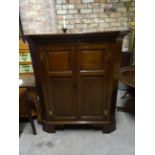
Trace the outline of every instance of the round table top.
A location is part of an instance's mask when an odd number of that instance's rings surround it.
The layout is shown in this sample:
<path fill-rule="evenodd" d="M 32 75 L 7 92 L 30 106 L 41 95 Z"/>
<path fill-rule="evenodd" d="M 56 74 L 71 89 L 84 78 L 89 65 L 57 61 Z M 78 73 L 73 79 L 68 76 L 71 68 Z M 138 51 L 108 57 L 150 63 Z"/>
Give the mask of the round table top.
<path fill-rule="evenodd" d="M 135 66 L 131 65 L 133 66 L 129 66 L 123 67 L 120 69 L 120 81 L 128 86 L 135 88 Z"/>
<path fill-rule="evenodd" d="M 22 81 L 22 84 L 18 87 L 22 88 L 20 87 L 35 87 L 36 85 L 34 75 L 20 75 L 19 77 Z"/>

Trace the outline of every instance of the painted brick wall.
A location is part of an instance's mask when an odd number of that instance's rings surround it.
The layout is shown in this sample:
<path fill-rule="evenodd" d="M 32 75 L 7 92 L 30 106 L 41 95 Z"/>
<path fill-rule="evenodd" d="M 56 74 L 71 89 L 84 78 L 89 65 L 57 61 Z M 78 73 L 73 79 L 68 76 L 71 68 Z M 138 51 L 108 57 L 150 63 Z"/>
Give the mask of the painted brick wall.
<path fill-rule="evenodd" d="M 46 33 L 62 33 L 63 21 L 63 17 L 66 16 L 66 25 L 68 29 L 67 33 L 95 32 L 100 31 L 128 30 L 128 22 L 134 15 L 134 0 L 20 0 L 20 9 L 21 15 L 24 31 L 24 33 L 28 34 L 41 33 L 39 34 Z M 128 51 L 128 35 L 124 40 L 123 47 L 123 51 Z"/>
<path fill-rule="evenodd" d="M 20 0 L 19 3 L 20 10 L 20 14 L 22 21 L 23 29 L 25 34 L 38 34 L 51 33 L 55 33 L 57 32 L 56 27 L 55 14 L 56 16 L 55 12 L 54 7 L 55 9 L 54 0 Z"/>

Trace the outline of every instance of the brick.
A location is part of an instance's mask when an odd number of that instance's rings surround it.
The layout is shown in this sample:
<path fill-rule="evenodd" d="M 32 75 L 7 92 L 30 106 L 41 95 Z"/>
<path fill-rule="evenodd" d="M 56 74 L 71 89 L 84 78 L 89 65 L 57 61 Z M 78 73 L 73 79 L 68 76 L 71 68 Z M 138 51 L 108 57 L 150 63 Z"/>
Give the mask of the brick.
<path fill-rule="evenodd" d="M 57 14 L 67 14 L 67 10 L 57 10 Z"/>
<path fill-rule="evenodd" d="M 102 4 L 98 3 L 88 3 L 88 8 L 94 8 L 92 9 L 96 8 L 100 8 L 100 5 Z M 87 5 L 87 4 L 86 3 L 86 5 Z"/>
<path fill-rule="evenodd" d="M 120 12 L 127 12 L 127 8 L 117 8 L 117 11 Z"/>
<path fill-rule="evenodd" d="M 62 5 L 55 5 L 55 8 L 58 9 L 62 9 Z"/>
<path fill-rule="evenodd" d="M 89 3 L 94 2 L 94 0 L 82 0 L 82 3 Z"/>
<path fill-rule="evenodd" d="M 58 15 L 55 17 L 59 20 L 62 20 L 63 19 L 63 15 Z M 67 15 L 66 14 L 66 16 L 67 16 Z"/>
<path fill-rule="evenodd" d="M 69 14 L 65 15 L 66 19 L 69 19 L 74 18 L 74 15 L 67 15 Z M 63 17 L 62 16 L 62 18 L 63 18 Z"/>
<path fill-rule="evenodd" d="M 63 18 L 62 20 L 58 20 L 58 24 L 61 25 L 63 25 Z M 66 24 L 69 24 L 69 21 L 66 21 Z"/>
<path fill-rule="evenodd" d="M 130 17 L 134 17 L 135 16 L 135 12 L 128 12 L 128 16 Z"/>
<path fill-rule="evenodd" d="M 99 27 L 105 27 L 103 28 L 107 27 L 110 27 L 110 24 L 108 23 L 99 23 Z"/>
<path fill-rule="evenodd" d="M 81 0 L 69 0 L 69 3 L 81 3 Z"/>
<path fill-rule="evenodd" d="M 115 23 L 111 23 L 111 27 L 117 27 L 121 26 L 121 24 L 117 22 L 113 22 Z"/>
<path fill-rule="evenodd" d="M 114 3 L 102 3 L 101 2 L 100 7 L 105 8 L 112 8 L 112 4 Z"/>
<path fill-rule="evenodd" d="M 81 33 L 81 29 L 71 29 L 70 32 L 73 33 Z"/>
<path fill-rule="evenodd" d="M 87 4 L 76 4 L 75 8 L 76 7 L 78 9 L 80 9 L 87 8 Z"/>
<path fill-rule="evenodd" d="M 80 12 L 83 13 L 91 13 L 92 11 L 92 9 L 80 9 Z"/>
<path fill-rule="evenodd" d="M 69 7 L 65 4 L 63 4 L 62 7 L 62 9 L 67 9 Z"/>
<path fill-rule="evenodd" d="M 62 29 L 62 25 L 58 25 L 57 28 L 58 29 Z"/>
<path fill-rule="evenodd" d="M 98 16 L 102 18 L 108 17 L 109 16 L 105 13 L 100 14 Z"/>
<path fill-rule="evenodd" d="M 75 7 L 75 5 L 71 4 L 69 4 L 68 7 L 68 9 L 74 9 Z"/>
<path fill-rule="evenodd" d="M 135 6 L 135 2 L 131 2 L 131 6 L 135 7 L 133 6 Z"/>
<path fill-rule="evenodd" d="M 132 0 L 120 0 L 120 2 L 130 2 Z"/>
<path fill-rule="evenodd" d="M 70 19 L 68 23 L 71 24 L 77 24 L 81 23 L 81 19 Z"/>
<path fill-rule="evenodd" d="M 120 3 L 115 2 L 117 3 L 112 3 L 112 7 L 115 8 L 119 8 L 124 7 L 124 2 L 118 2 Z"/>
<path fill-rule="evenodd" d="M 88 23 L 92 23 L 92 19 L 86 18 L 87 19 L 82 19 L 82 22 L 87 24 Z"/>
<path fill-rule="evenodd" d="M 111 12 L 110 17 L 112 17 L 116 18 L 121 17 L 121 13 L 117 12 L 119 13 L 115 12 L 117 13 L 112 13 Z"/>
<path fill-rule="evenodd" d="M 65 3 L 68 4 L 69 2 L 69 0 L 65 0 Z"/>
<path fill-rule="evenodd" d="M 42 5 L 40 4 L 34 4 L 36 5 L 32 5 L 32 10 L 39 10 L 44 9 Z M 44 5 L 45 9 L 49 9 L 50 7 L 50 5 L 45 5 L 45 7 Z"/>
<path fill-rule="evenodd" d="M 69 29 L 74 29 L 74 25 L 67 25 L 65 26 Z"/>
<path fill-rule="evenodd" d="M 28 11 L 30 12 L 26 12 L 26 16 L 29 17 L 33 16 L 37 16 L 37 12 L 35 11 Z"/>
<path fill-rule="evenodd" d="M 81 32 L 85 32 L 83 33 L 88 32 L 93 32 L 97 31 L 97 28 L 95 27 L 91 27 L 93 28 L 81 29 Z"/>
<path fill-rule="evenodd" d="M 105 0 L 94 0 L 95 3 L 105 3 L 107 1 Z"/>
<path fill-rule="evenodd" d="M 102 8 L 97 8 L 93 9 L 93 12 L 96 13 L 103 13 L 104 11 L 104 9 Z"/>
<path fill-rule="evenodd" d="M 135 10 L 135 8 L 134 7 L 130 7 L 129 10 L 130 12 L 134 12 Z"/>
<path fill-rule="evenodd" d="M 116 22 L 116 19 L 114 18 L 105 18 L 105 20 L 104 18 L 105 22 Z"/>
<path fill-rule="evenodd" d="M 121 26 L 124 26 L 122 27 L 127 26 L 128 26 L 128 23 L 126 22 L 121 22 Z"/>
<path fill-rule="evenodd" d="M 53 17 L 49 15 L 48 14 L 45 18 L 46 21 L 53 21 Z"/>
<path fill-rule="evenodd" d="M 35 16 L 35 21 L 41 21 L 50 20 L 45 17 L 42 17 L 38 16 L 36 18 Z"/>
<path fill-rule="evenodd" d="M 78 12 L 78 10 L 76 9 L 74 10 L 69 10 L 69 14 L 77 14 Z"/>
<path fill-rule="evenodd" d="M 45 9 L 51 9 L 51 7 L 52 7 L 50 3 L 48 3 L 41 6 L 44 6 Z M 34 6 L 36 6 L 35 4 Z"/>
<path fill-rule="evenodd" d="M 46 10 L 48 9 L 44 10 L 44 13 L 43 15 L 49 15 L 54 16 L 55 14 L 56 13 L 51 10 Z M 42 12 L 43 10 L 38 10 L 38 12 Z M 39 16 L 39 15 L 38 14 L 38 16 Z"/>
<path fill-rule="evenodd" d="M 126 17 L 121 17 L 116 20 L 119 22 L 127 22 L 128 20 L 128 18 Z"/>
<path fill-rule="evenodd" d="M 107 0 L 107 2 L 119 2 L 119 0 Z"/>
<path fill-rule="evenodd" d="M 93 28 L 88 28 L 88 32 L 97 32 L 98 30 L 98 28 L 96 27 L 91 27 Z"/>
<path fill-rule="evenodd" d="M 88 13 L 87 18 L 97 18 L 98 16 L 98 14 L 89 14 Z"/>
<path fill-rule="evenodd" d="M 117 12 L 116 11 L 116 9 L 114 8 L 104 8 L 104 12 L 109 13 Z"/>
<path fill-rule="evenodd" d="M 31 3 L 37 3 L 37 0 L 29 0 L 26 2 Z"/>
<path fill-rule="evenodd" d="M 74 18 L 81 18 L 79 19 L 83 18 L 86 18 L 87 16 L 87 14 L 74 14 Z"/>
<path fill-rule="evenodd" d="M 128 17 L 130 15 L 128 13 L 130 12 L 122 12 L 122 17 Z"/>
<path fill-rule="evenodd" d="M 74 19 L 74 23 L 77 24 L 77 23 L 81 23 L 81 19 Z"/>
<path fill-rule="evenodd" d="M 88 24 L 88 28 L 97 27 L 98 27 L 98 24 L 96 23 L 91 23 L 93 24 Z"/>
<path fill-rule="evenodd" d="M 104 27 L 100 27 L 102 28 L 97 28 L 97 31 L 100 32 L 104 31 Z"/>
<path fill-rule="evenodd" d="M 75 27 L 78 28 L 87 28 L 87 24 L 76 24 Z"/>
<path fill-rule="evenodd" d="M 56 4 L 63 4 L 67 1 L 64 0 L 56 0 Z"/>
<path fill-rule="evenodd" d="M 96 23 L 100 23 L 104 22 L 104 20 L 100 18 L 97 18 L 93 19 L 93 22 Z"/>

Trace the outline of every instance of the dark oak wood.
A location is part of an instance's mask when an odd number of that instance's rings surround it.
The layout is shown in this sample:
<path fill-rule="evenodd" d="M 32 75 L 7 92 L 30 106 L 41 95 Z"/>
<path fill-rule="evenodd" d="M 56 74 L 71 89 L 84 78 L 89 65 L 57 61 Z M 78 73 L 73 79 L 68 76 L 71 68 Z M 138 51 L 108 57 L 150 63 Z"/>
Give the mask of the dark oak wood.
<path fill-rule="evenodd" d="M 135 88 L 135 66 L 131 65 L 130 66 L 122 67 L 120 70 L 120 81 L 130 87 Z"/>
<path fill-rule="evenodd" d="M 19 77 L 19 79 L 22 79 L 23 83 L 19 86 L 20 88 L 24 89 L 26 88 L 27 90 L 29 100 L 32 102 L 30 109 L 31 107 L 32 116 L 37 116 L 38 121 L 41 122 L 41 111 L 39 99 L 38 92 L 37 92 L 35 80 L 34 75 L 26 74 L 20 74 Z M 20 118 L 28 118 L 29 115 L 27 111 L 26 112 L 26 107 L 24 101 L 21 100 L 19 112 L 20 112 Z"/>
<path fill-rule="evenodd" d="M 42 35 L 29 35 L 25 37 L 29 43 L 37 86 L 39 91 L 41 102 L 43 125 L 43 130 L 49 132 L 53 132 L 56 125 L 79 124 L 83 125 L 89 124 L 102 126 L 104 132 L 112 132 L 115 128 L 115 111 L 116 103 L 117 87 L 119 76 L 119 69 L 120 63 L 122 42 L 123 38 L 128 32 L 126 31 L 120 32 L 120 31 L 113 32 L 90 33 L 82 34 L 64 34 Z"/>
<path fill-rule="evenodd" d="M 121 68 L 120 71 L 120 81 L 125 84 L 128 88 L 128 89 L 121 98 L 123 98 L 121 99 L 125 98 L 126 95 L 129 94 L 133 97 L 133 102 L 134 100 L 133 104 L 135 101 L 134 97 L 135 99 L 135 66 L 133 65 L 129 65 L 131 66 L 126 66 Z M 135 105 L 131 107 L 131 103 L 127 106 L 117 107 L 117 109 L 118 111 L 129 112 L 134 114 L 135 112 Z"/>

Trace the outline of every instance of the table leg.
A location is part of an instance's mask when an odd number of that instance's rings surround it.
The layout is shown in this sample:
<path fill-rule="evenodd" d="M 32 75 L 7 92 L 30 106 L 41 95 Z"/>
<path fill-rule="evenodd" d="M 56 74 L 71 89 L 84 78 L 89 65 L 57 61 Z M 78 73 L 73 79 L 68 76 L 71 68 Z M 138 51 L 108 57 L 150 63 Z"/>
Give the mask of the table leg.
<path fill-rule="evenodd" d="M 27 94 L 28 90 L 26 93 L 26 100 L 27 108 L 29 116 L 30 123 L 33 131 L 33 134 L 36 135 L 36 130 L 33 118 L 32 119 L 31 107 L 31 105 L 30 107 L 32 100 L 31 102 L 28 98 L 28 92 Z"/>

